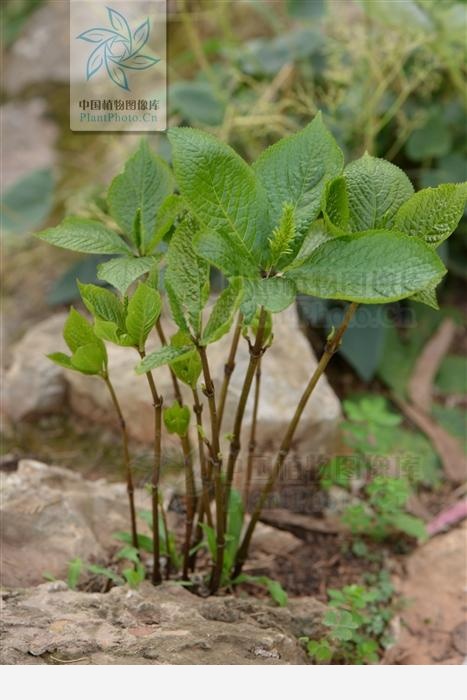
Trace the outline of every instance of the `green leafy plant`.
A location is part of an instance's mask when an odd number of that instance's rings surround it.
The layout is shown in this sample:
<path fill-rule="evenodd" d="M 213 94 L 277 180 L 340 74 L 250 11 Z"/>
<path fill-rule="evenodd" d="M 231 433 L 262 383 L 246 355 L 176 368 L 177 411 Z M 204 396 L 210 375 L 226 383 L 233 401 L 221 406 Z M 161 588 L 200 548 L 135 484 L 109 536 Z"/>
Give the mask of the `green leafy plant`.
<path fill-rule="evenodd" d="M 419 484 L 426 485 L 436 485 L 440 477 L 439 460 L 430 443 L 424 435 L 403 426 L 403 419 L 401 415 L 393 411 L 384 397 L 373 395 L 367 395 L 345 400 L 343 404 L 346 419 L 341 426 L 343 443 L 353 451 L 350 455 L 337 457 L 324 467 L 321 482 L 326 489 L 334 483 L 344 487 L 349 487 L 353 478 L 362 479 L 372 475 L 377 471 L 387 474 L 391 473 L 405 479 L 412 488 Z"/>
<path fill-rule="evenodd" d="M 69 561 L 67 571 L 67 585 L 72 590 L 76 590 L 79 584 L 82 574 L 89 573 L 99 576 L 103 576 L 115 585 L 120 585 L 124 583 L 124 579 L 111 569 L 110 568 L 95 564 L 87 564 L 80 558 L 78 557 Z M 43 577 L 49 581 L 55 581 L 57 580 L 55 576 L 49 572 L 44 572 Z"/>
<path fill-rule="evenodd" d="M 367 576 L 367 585 L 352 584 L 340 589 L 328 589 L 328 608 L 323 619 L 324 625 L 329 628 L 328 634 L 320 640 L 303 640 L 309 653 L 317 663 L 373 664 L 379 661 L 381 651 L 393 642 L 388 627 L 395 612 L 394 590 L 387 571 L 383 570 L 376 576 L 372 575 Z"/>
<path fill-rule="evenodd" d="M 73 590 L 77 588 L 78 583 L 83 567 L 83 562 L 80 558 L 76 558 L 69 562 L 67 576 L 67 583 L 69 588 Z"/>
<path fill-rule="evenodd" d="M 380 540 L 400 532 L 422 541 L 427 537 L 424 522 L 406 512 L 407 502 L 418 484 L 432 485 L 437 483 L 439 472 L 438 459 L 427 439 L 422 435 L 401 426 L 403 417 L 389 409 L 387 401 L 381 396 L 365 396 L 358 399 L 343 401 L 347 419 L 342 426 L 345 444 L 353 450 L 353 454 L 334 458 L 323 470 L 322 484 L 325 489 L 335 485 L 351 490 L 355 481 L 360 482 L 359 501 L 347 507 L 342 516 L 343 521 L 351 530 L 354 535 L 364 535 Z"/>
<path fill-rule="evenodd" d="M 422 520 L 413 516 L 406 512 L 406 506 L 411 493 L 409 485 L 405 479 L 377 476 L 365 488 L 367 500 L 356 505 L 348 506 L 343 515 L 343 520 L 350 528 L 353 533 L 359 535 L 365 534 L 378 540 L 386 538 L 398 532 L 402 532 L 412 537 L 423 541 L 427 536 L 426 528 Z"/>
<path fill-rule="evenodd" d="M 209 580 L 210 592 L 239 581 L 256 524 L 282 470 L 307 401 L 339 345 L 359 304 L 382 304 L 411 297 L 434 306 L 436 286 L 446 272 L 435 248 L 457 227 L 466 198 L 466 185 L 442 186 L 415 194 L 408 177 L 391 163 L 366 155 L 346 166 L 340 149 L 319 114 L 307 127 L 269 147 L 252 166 L 228 146 L 205 132 L 188 128 L 169 129 L 174 171 L 143 142 L 110 187 L 107 201 L 113 224 L 73 216 L 39 235 L 44 241 L 73 250 L 117 256 L 99 267 L 99 276 L 116 290 L 80 283 L 81 299 L 92 318 L 91 322 L 72 309 L 63 334 L 71 354 L 53 353 L 50 359 L 66 368 L 100 377 L 106 384 L 120 423 L 132 523 L 130 544 L 135 552 L 143 545 L 136 528 L 132 470 L 125 419 L 109 377 L 106 342 L 132 348 L 139 357 L 136 374 L 145 376 L 154 409 L 154 456 L 151 482 L 152 582 L 157 585 L 162 579 L 160 556 L 170 548 L 160 494 L 161 453 L 163 425 L 179 437 L 183 453 L 186 487 L 186 519 L 181 577 L 185 582 L 195 566 L 196 547 L 205 534 L 213 562 Z M 261 358 L 274 340 L 274 316 L 292 304 L 299 293 L 349 302 L 339 325 L 329 333 L 324 352 L 306 385 L 247 525 L 243 522 L 233 484 L 238 461 L 245 410 L 254 381 L 258 395 Z M 220 425 L 239 341 L 248 343 L 249 359 L 233 420 L 225 455 Z M 209 349 L 235 325 L 221 392 L 217 397 L 209 360 Z M 157 387 L 157 370 L 165 364 L 170 368 L 176 401 L 163 410 L 163 399 Z M 167 339 L 161 318 L 163 288 L 178 333 Z M 213 304 L 210 298 L 210 270 L 218 269 L 228 282 Z M 191 394 L 196 425 L 197 450 L 192 449 L 190 431 L 192 415 L 185 403 L 180 384 Z M 144 573 L 135 559 L 129 580 L 133 585 Z M 194 460 L 195 451 L 200 464 L 200 483 L 195 479 Z M 168 246 L 165 256 L 154 251 L 163 238 Z M 150 335 L 155 327 L 157 341 Z"/>

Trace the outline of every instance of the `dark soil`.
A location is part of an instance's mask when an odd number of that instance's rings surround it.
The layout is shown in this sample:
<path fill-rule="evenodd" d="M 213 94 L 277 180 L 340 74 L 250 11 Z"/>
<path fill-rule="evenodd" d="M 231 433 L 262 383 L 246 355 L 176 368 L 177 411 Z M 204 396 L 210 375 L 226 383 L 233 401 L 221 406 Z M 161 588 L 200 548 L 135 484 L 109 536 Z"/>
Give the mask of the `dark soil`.
<path fill-rule="evenodd" d="M 331 588 L 340 588 L 344 586 L 361 580 L 365 573 L 376 572 L 383 566 L 383 560 L 381 556 L 377 556 L 371 561 L 366 558 L 358 557 L 351 552 L 348 539 L 340 535 L 313 533 L 302 546 L 289 555 L 284 556 L 278 555 L 275 559 L 272 567 L 266 574 L 271 578 L 280 582 L 290 596 L 314 596 L 323 601 L 327 601 L 326 589 Z"/>

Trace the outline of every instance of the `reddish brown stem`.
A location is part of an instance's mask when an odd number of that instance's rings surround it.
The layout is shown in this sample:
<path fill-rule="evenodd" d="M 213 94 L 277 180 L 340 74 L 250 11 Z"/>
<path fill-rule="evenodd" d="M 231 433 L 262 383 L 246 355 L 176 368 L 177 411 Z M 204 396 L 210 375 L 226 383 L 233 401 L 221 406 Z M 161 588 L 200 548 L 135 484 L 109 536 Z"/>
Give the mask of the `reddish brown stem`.
<path fill-rule="evenodd" d="M 111 399 L 117 414 L 122 438 L 124 465 L 126 477 L 127 490 L 129 502 L 131 527 L 132 544 L 134 548 L 139 549 L 134 496 L 134 487 L 130 456 L 129 452 L 128 435 L 126 424 L 121 408 L 120 404 L 116 395 L 114 388 L 108 375 L 104 375 L 104 380 L 110 393 Z"/>
<path fill-rule="evenodd" d="M 193 408 L 196 418 L 198 438 L 199 457 L 202 483 L 202 492 L 198 503 L 197 522 L 196 532 L 193 544 L 195 548 L 201 541 L 203 537 L 203 530 L 201 525 L 205 517 L 209 527 L 213 528 L 213 522 L 210 503 L 211 497 L 211 485 L 212 471 L 207 464 L 205 450 L 205 442 L 202 417 L 203 406 L 199 398 L 198 392 L 195 387 L 193 390 Z M 196 551 L 190 556 L 190 567 L 194 571 L 196 560 Z"/>
<path fill-rule="evenodd" d="M 241 445 L 241 431 L 244 414 L 252 383 L 261 357 L 264 352 L 264 339 L 266 318 L 267 314 L 263 306 L 260 311 L 256 336 L 254 344 L 250 345 L 250 358 L 236 412 L 234 422 L 233 432 L 231 440 L 226 472 L 225 496 L 224 505 L 224 513 L 227 513 L 228 506 L 235 468 Z"/>
<path fill-rule="evenodd" d="M 204 514 L 206 516 L 208 524 L 211 528 L 213 523 L 210 505 L 211 495 L 211 484 L 212 470 L 210 470 L 206 460 L 205 447 L 205 443 L 203 438 L 204 430 L 203 431 L 202 415 L 203 407 L 196 387 L 193 391 L 193 397 L 194 403 L 193 408 L 196 418 L 198 437 L 198 442 L 200 466 L 202 483 L 202 496 L 200 499 L 198 517 L 201 521 Z"/>
<path fill-rule="evenodd" d="M 209 407 L 211 428 L 210 457 L 214 478 L 215 490 L 216 512 L 216 558 L 211 578 L 210 587 L 211 593 L 215 593 L 220 585 L 222 576 L 224 557 L 225 544 L 224 527 L 224 507 L 222 481 L 222 457 L 220 449 L 220 443 L 218 425 L 218 420 L 214 386 L 211 375 L 205 346 L 198 345 L 197 348 L 201 361 L 204 380 L 204 392 L 207 398 Z"/>
<path fill-rule="evenodd" d="M 328 340 L 323 354 L 304 391 L 289 425 L 277 455 L 275 463 L 268 480 L 262 491 L 254 510 L 242 542 L 237 553 L 233 577 L 237 577 L 240 573 L 248 555 L 249 547 L 254 530 L 266 502 L 275 485 L 291 446 L 294 435 L 305 407 L 318 381 L 323 374 L 329 362 L 339 346 L 343 335 L 347 329 L 357 307 L 357 303 L 351 303 L 348 307 L 341 325 Z"/>
<path fill-rule="evenodd" d="M 160 499 L 160 507 L 161 517 L 165 533 L 166 546 L 167 554 L 165 576 L 166 580 L 170 580 L 171 566 L 171 554 L 169 540 L 167 519 L 162 496 Z"/>
<path fill-rule="evenodd" d="M 162 579 L 160 568 L 160 544 L 159 521 L 159 487 L 161 463 L 162 451 L 161 441 L 162 435 L 162 411 L 163 399 L 158 393 L 152 372 L 148 371 L 146 375 L 153 401 L 154 413 L 154 456 L 152 476 L 152 490 L 151 495 L 153 527 L 153 562 L 152 583 L 156 585 L 160 584 Z M 142 359 L 145 357 L 145 352 L 140 350 L 140 355 Z"/>
<path fill-rule="evenodd" d="M 183 398 L 178 380 L 174 372 L 169 365 L 169 369 L 173 386 L 175 398 L 182 407 L 184 405 Z M 156 323 L 156 330 L 162 345 L 165 346 L 168 344 L 161 322 L 160 317 L 159 317 Z"/>
<path fill-rule="evenodd" d="M 184 460 L 185 469 L 186 499 L 187 516 L 186 521 L 184 551 L 183 577 L 185 580 L 188 576 L 190 546 L 192 534 L 195 509 L 196 507 L 196 493 L 191 442 L 188 434 L 180 437 Z M 184 405 L 183 397 L 178 380 L 172 368 L 169 366 L 175 397 L 181 407 Z M 159 317 L 156 323 L 156 328 L 160 341 L 163 346 L 167 346 L 167 340 Z"/>
<path fill-rule="evenodd" d="M 243 323 L 243 315 L 239 312 L 232 340 L 228 358 L 226 363 L 224 366 L 224 377 L 219 396 L 218 409 L 218 424 L 219 434 L 221 432 L 226 400 L 231 377 L 235 368 L 235 360 Z"/>
<path fill-rule="evenodd" d="M 246 474 L 244 486 L 244 500 L 245 508 L 247 508 L 249 499 L 251 482 L 253 470 L 253 465 L 257 442 L 256 437 L 259 402 L 261 381 L 261 359 L 258 363 L 255 376 L 255 384 L 254 401 L 252 421 L 250 433 L 250 438 L 248 448 L 248 454 Z"/>
<path fill-rule="evenodd" d="M 196 491 L 194 473 L 190 448 L 188 441 L 182 438 L 182 444 L 184 455 L 185 477 L 186 505 L 185 539 L 184 546 L 183 573 L 183 579 L 187 581 L 189 572 L 190 558 L 190 553 L 193 524 L 196 507 Z"/>

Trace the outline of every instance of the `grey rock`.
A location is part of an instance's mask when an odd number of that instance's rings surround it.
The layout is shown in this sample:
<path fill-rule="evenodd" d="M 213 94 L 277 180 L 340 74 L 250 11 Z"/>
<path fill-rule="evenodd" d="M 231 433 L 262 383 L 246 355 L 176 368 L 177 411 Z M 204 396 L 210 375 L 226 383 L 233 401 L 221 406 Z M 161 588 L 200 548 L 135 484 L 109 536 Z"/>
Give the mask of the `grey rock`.
<path fill-rule="evenodd" d="M 0 473 L 0 492 L 2 531 L 1 538 L 1 584 L 9 586 L 36 585 L 44 580 L 43 574 L 47 572 L 58 578 L 66 578 L 69 560 L 79 557 L 86 562 L 107 563 L 109 556 L 119 548 L 119 544 L 112 536 L 115 531 L 129 530 L 128 503 L 125 484 L 110 484 L 106 480 L 90 481 L 70 470 L 27 459 L 20 461 L 16 472 Z M 258 522 L 252 542 L 250 565 L 256 568 L 269 566 L 277 552 L 291 553 L 301 545 L 300 540 L 290 533 L 280 531 Z M 160 611 L 144 603 L 136 609 L 135 615 L 147 624 L 158 624 Z M 215 619 L 232 617 L 232 613 L 222 604 L 212 607 L 208 602 L 205 614 Z M 150 497 L 144 489 L 136 489 L 135 494 L 137 509 L 150 509 Z M 183 517 L 171 511 L 167 514 L 170 530 L 183 530 Z M 62 591 L 63 582 L 55 581 L 48 584 L 49 592 Z M 139 522 L 140 531 L 145 532 L 145 526 Z"/>
<path fill-rule="evenodd" d="M 240 618 L 240 613 L 236 610 L 226 604 L 226 602 L 208 601 L 202 605 L 200 610 L 201 614 L 205 619 L 229 623 L 237 622 Z"/>
<path fill-rule="evenodd" d="M 59 314 L 28 331 L 13 352 L 13 363 L 5 375 L 4 414 L 14 423 L 39 416 L 45 413 L 71 411 L 91 422 L 119 430 L 118 421 L 107 390 L 99 379 L 64 370 L 53 365 L 45 356 L 50 351 L 63 349 L 62 329 L 65 315 Z M 296 312 L 293 308 L 275 317 L 276 341 L 264 356 L 261 399 L 259 408 L 258 441 L 254 459 L 251 492 L 252 499 L 268 478 L 272 461 L 306 382 L 316 366 L 316 359 L 298 324 Z M 318 384 L 305 410 L 277 488 L 268 503 L 268 507 L 280 507 L 297 512 L 308 512 L 316 506 L 307 480 L 310 473 L 333 449 L 341 413 L 339 401 L 324 376 Z M 145 378 L 136 376 L 134 369 L 138 359 L 135 350 L 108 344 L 110 374 L 124 413 L 130 437 L 149 446 L 153 440 L 153 407 Z M 231 384 L 231 395 L 227 403 L 223 428 L 224 435 L 232 429 L 232 422 L 248 359 L 248 346 L 242 338 Z M 219 389 L 231 340 L 229 335 L 207 349 L 213 374 Z M 253 399 L 251 395 L 246 410 L 242 440 L 242 450 L 237 463 L 235 486 L 241 490 L 244 481 Z M 162 367 L 155 372 L 159 393 L 164 397 L 165 405 L 169 405 L 175 397 L 168 367 Z M 181 455 L 177 436 L 165 433 L 163 442 L 164 462 L 175 460 Z M 183 490 L 183 474 L 179 473 L 173 485 L 178 491 Z M 163 318 L 168 337 L 176 330 L 168 319 Z M 194 420 L 191 424 L 192 446 L 197 444 Z M 192 400 L 188 389 L 184 386 L 186 404 L 192 406 Z M 160 345 L 153 333 L 148 350 Z M 226 439 L 223 445 L 224 455 L 228 453 L 229 445 Z M 208 434 L 207 417 L 207 407 L 204 414 Z M 198 457 L 194 449 L 194 461 Z"/>
<path fill-rule="evenodd" d="M 61 334 L 66 315 L 61 313 L 53 316 L 39 323 L 29 330 L 15 346 L 11 354 L 14 361 L 5 373 L 2 396 L 3 400 L 2 410 L 13 423 L 23 420 L 34 419 L 44 414 L 62 411 L 66 405 L 67 383 L 63 370 L 48 359 L 47 354 L 56 351 L 65 351 L 66 347 Z"/>
<path fill-rule="evenodd" d="M 3 142 L 2 188 L 7 188 L 21 178 L 38 169 L 51 168 L 55 166 L 57 157 L 54 147 L 58 136 L 58 127 L 46 116 L 47 104 L 43 98 L 34 98 L 24 102 L 15 101 L 7 103 L 0 108 L 0 118 L 2 122 L 4 135 Z"/>
<path fill-rule="evenodd" d="M 277 448 L 307 381 L 317 364 L 310 345 L 300 329 L 295 308 L 291 308 L 275 316 L 274 323 L 276 341 L 263 357 L 263 372 L 259 413 L 258 446 L 255 459 L 256 472 L 268 471 L 272 453 Z M 149 444 L 153 438 L 153 417 L 151 399 L 144 378 L 135 377 L 134 369 L 138 359 L 133 349 L 108 345 L 109 365 L 114 385 L 123 407 L 130 434 L 133 438 Z M 40 383 L 35 366 L 41 356 L 41 371 L 46 372 L 50 363 L 43 357 L 44 353 L 62 347 L 61 332 L 64 316 L 59 315 L 30 330 L 15 351 L 16 361 L 7 376 L 7 393 L 13 394 L 13 399 L 7 401 L 7 413 L 17 420 L 30 411 L 22 408 L 20 398 L 26 391 L 19 392 L 14 397 L 15 388 Z M 333 444 L 341 414 L 339 401 L 324 376 L 319 382 L 304 412 L 293 446 L 305 459 L 318 457 Z M 54 377 L 65 377 L 68 385 L 71 406 L 74 411 L 94 422 L 117 427 L 117 420 L 108 395 L 96 378 L 53 368 Z M 223 432 L 230 431 L 249 356 L 247 343 L 242 338 L 237 355 L 237 364 L 231 380 L 230 397 L 227 402 Z M 214 379 L 219 389 L 222 381 L 224 365 L 232 339 L 229 334 L 207 349 Z M 156 371 L 158 389 L 168 405 L 173 399 L 173 389 L 167 366 Z M 245 454 L 252 417 L 253 397 L 252 392 L 246 408 L 242 441 Z M 166 447 L 178 449 L 178 440 L 172 436 L 167 436 Z M 165 317 L 164 324 L 168 337 L 175 331 L 173 324 Z M 244 470 L 245 456 L 238 461 L 238 474 Z M 190 393 L 184 388 L 187 405 L 193 404 Z M 157 339 L 153 336 L 149 349 L 158 345 Z M 228 450 L 228 442 L 223 445 Z"/>
<path fill-rule="evenodd" d="M 128 430 L 132 438 L 150 445 L 153 441 L 154 419 L 152 400 L 145 378 L 136 376 L 134 367 L 140 362 L 137 354 L 133 348 L 122 348 L 115 345 L 108 344 L 109 367 L 113 384 L 124 412 Z M 74 412 L 94 422 L 116 428 L 118 421 L 108 393 L 96 378 L 67 371 L 66 379 L 70 388 L 70 404 Z M 162 367 L 157 370 L 156 379 L 158 392 L 164 397 L 165 404 L 169 405 L 173 400 L 173 388 L 168 367 Z M 164 448 L 179 448 L 178 437 L 166 435 L 164 439 Z"/>
<path fill-rule="evenodd" d="M 400 611 L 399 635 L 395 635 L 395 643 L 388 651 L 383 662 L 387 664 L 424 665 L 450 664 L 455 665 L 462 664 L 467 649 L 466 636 L 467 630 L 465 574 L 466 570 L 466 551 L 467 523 L 465 522 L 447 532 L 431 538 L 404 558 L 404 576 L 393 575 L 394 586 L 401 599 L 411 602 Z"/>
<path fill-rule="evenodd" d="M 5 372 L 3 380 L 2 410 L 9 420 L 15 423 L 36 418 L 51 413 L 62 413 L 68 410 L 68 401 L 75 412 L 90 421 L 118 429 L 118 421 L 108 392 L 99 378 L 68 371 L 54 364 L 47 358 L 47 354 L 57 351 L 69 352 L 62 337 L 63 327 L 68 314 L 58 313 L 30 328 L 12 350 L 12 364 Z M 148 444 L 152 443 L 154 421 L 151 399 L 144 377 L 137 377 L 134 370 L 139 358 L 133 349 L 108 344 L 109 364 L 113 383 L 124 411 L 130 437 Z M 158 389 L 168 402 L 172 400 L 173 390 L 171 379 L 167 366 L 157 371 Z M 178 447 L 178 440 L 172 436 L 167 436 L 166 447 Z"/>
<path fill-rule="evenodd" d="M 51 593 L 47 583 L 21 592 L 5 601 L 1 623 L 3 635 L 2 664 L 38 663 L 43 664 L 71 663 L 88 664 L 171 664 L 199 665 L 305 664 L 309 660 L 297 639 L 303 631 L 299 619 L 315 619 L 314 633 L 320 634 L 323 606 L 313 599 L 296 599 L 286 608 L 278 609 L 269 604 L 250 599 L 247 606 L 244 600 L 231 597 L 213 600 L 211 604 L 225 607 L 235 615 L 235 625 L 226 625 L 226 620 L 206 615 L 206 602 L 178 586 L 166 584 L 156 588 L 145 582 L 137 591 L 130 591 L 125 587 L 113 588 L 108 594 L 86 593 L 67 590 Z M 159 624 L 147 624 L 136 615 L 143 604 L 160 610 Z M 113 623 L 115 609 L 126 615 L 124 626 Z M 268 620 L 268 626 L 258 624 L 257 617 Z"/>
<path fill-rule="evenodd" d="M 58 578 L 66 578 L 68 562 L 75 557 L 80 557 L 85 561 L 106 562 L 110 553 L 119 547 L 118 542 L 112 538 L 112 532 L 129 529 L 128 503 L 124 484 L 110 484 L 104 480 L 88 481 L 70 470 L 50 466 L 31 460 L 21 460 L 15 473 L 1 474 L 0 491 L 2 529 L 1 542 L 1 563 L 0 568 L 2 584 L 8 586 L 34 585 L 42 582 L 44 572 L 49 572 Z M 141 508 L 149 508 L 149 498 L 145 491 L 137 491 L 137 505 Z M 54 582 L 46 584 L 50 593 L 61 592 L 61 583 Z"/>
<path fill-rule="evenodd" d="M 8 95 L 17 95 L 29 86 L 44 83 L 57 83 L 68 84 L 69 78 L 69 8 L 67 2 L 48 2 L 32 14 L 22 29 L 21 34 L 10 48 L 6 57 L 4 75 L 4 88 Z"/>
<path fill-rule="evenodd" d="M 85 561 L 95 560 L 104 563 L 110 552 L 117 547 L 111 535 L 115 530 L 128 529 L 127 503 L 124 485 L 109 484 L 103 480 L 90 482 L 69 470 L 21 459 L 16 472 L 2 475 L 1 490 L 2 515 L 1 570 L 3 577 L 1 629 L 3 637 L 1 661 L 5 664 L 300 664 L 309 661 L 297 639 L 304 635 L 319 637 L 322 633 L 323 605 L 312 598 L 292 599 L 285 609 L 252 598 L 218 597 L 203 600 L 175 584 L 167 583 L 154 589 L 147 581 L 136 590 L 118 586 L 106 594 L 71 591 L 62 579 L 23 589 L 41 582 L 44 570 L 65 579 L 69 560 L 78 556 Z M 260 557 L 272 551 L 273 528 L 259 524 L 252 548 Z M 291 533 L 279 533 L 274 544 L 281 550 L 292 551 L 298 543 Z M 136 492 L 137 507 L 148 507 L 149 496 L 144 492 Z M 281 548 L 280 539 L 286 537 Z"/>
<path fill-rule="evenodd" d="M 282 531 L 261 522 L 258 522 L 254 531 L 253 540 L 255 547 L 255 553 L 262 555 L 273 555 L 279 552 L 284 556 L 292 554 L 296 549 L 302 545 L 302 541 L 297 537 L 291 533 L 286 531 Z M 250 517 L 246 514 L 245 519 L 245 528 L 249 523 Z"/>

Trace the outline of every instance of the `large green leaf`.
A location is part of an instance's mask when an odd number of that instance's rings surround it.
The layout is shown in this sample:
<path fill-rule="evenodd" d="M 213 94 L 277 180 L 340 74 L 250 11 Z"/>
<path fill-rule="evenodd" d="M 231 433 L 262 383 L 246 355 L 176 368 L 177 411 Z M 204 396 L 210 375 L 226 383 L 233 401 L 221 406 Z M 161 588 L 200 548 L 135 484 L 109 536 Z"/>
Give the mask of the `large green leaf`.
<path fill-rule="evenodd" d="M 342 172 L 344 161 L 343 155 L 334 138 L 322 121 L 321 114 L 318 114 L 307 127 L 295 134 L 282 139 L 267 149 L 260 157 L 253 166 L 257 176 L 266 189 L 273 227 L 277 225 L 281 216 L 283 205 L 288 202 L 294 206 L 297 230 L 298 234 L 303 234 L 318 215 L 322 193 L 326 182 Z"/>
<path fill-rule="evenodd" d="M 116 295 L 109 290 L 97 286 L 92 284 L 78 284 L 82 299 L 86 307 L 95 318 L 115 323 L 118 328 L 124 329 L 125 325 L 125 310 L 123 305 Z"/>
<path fill-rule="evenodd" d="M 105 347 L 102 342 L 95 338 L 95 341 L 78 347 L 71 357 L 61 352 L 52 353 L 46 356 L 56 364 L 62 367 L 80 372 L 84 374 L 95 375 L 105 373 L 107 364 L 107 355 Z"/>
<path fill-rule="evenodd" d="M 124 296 L 132 283 L 144 274 L 150 271 L 156 263 L 157 258 L 151 256 L 147 257 L 135 257 L 124 256 L 112 259 L 99 265 L 97 275 L 98 279 L 107 282 L 117 289 Z"/>
<path fill-rule="evenodd" d="M 65 218 L 57 227 L 47 229 L 37 234 L 38 237 L 56 246 L 79 252 L 93 254 L 113 253 L 118 254 L 131 254 L 130 248 L 118 234 L 108 229 L 99 222 L 78 217 L 73 216 Z"/>
<path fill-rule="evenodd" d="M 104 370 L 107 362 L 107 357 L 104 344 L 96 339 L 96 342 L 89 343 L 78 348 L 73 354 L 71 358 L 71 363 L 73 368 L 85 374 L 98 374 Z"/>
<path fill-rule="evenodd" d="M 172 237 L 167 256 L 167 267 L 164 281 L 174 319 L 177 324 L 182 330 L 191 332 L 197 337 L 201 330 L 201 315 L 209 294 L 209 265 L 196 254 L 193 245 L 193 231 L 189 221 L 185 221 L 179 227 Z"/>
<path fill-rule="evenodd" d="M 72 307 L 71 308 L 69 314 L 64 326 L 63 332 L 63 336 L 66 343 L 71 352 L 75 352 L 79 347 L 96 341 L 96 336 L 90 323 L 79 313 Z"/>
<path fill-rule="evenodd" d="M 349 208 L 349 217 L 350 230 L 357 232 L 390 227 L 398 209 L 413 193 L 413 186 L 404 172 L 394 165 L 382 159 L 365 154 L 363 157 L 347 165 L 344 171 L 344 177 L 346 182 Z"/>
<path fill-rule="evenodd" d="M 199 231 L 194 240 L 197 252 L 205 259 L 222 271 L 228 277 L 234 277 L 242 275 L 246 277 L 255 277 L 258 273 L 258 265 L 251 255 L 246 253 L 244 244 L 237 238 L 233 236 L 228 236 L 213 229 L 209 230 L 205 229 Z"/>
<path fill-rule="evenodd" d="M 103 340 L 114 343 L 123 347 L 132 347 L 135 345 L 135 341 L 131 335 L 123 328 L 113 321 L 104 320 L 96 317 L 94 325 L 94 331 L 97 337 Z"/>
<path fill-rule="evenodd" d="M 158 210 L 165 199 L 173 190 L 174 184 L 173 176 L 166 162 L 151 151 L 146 141 L 142 140 L 137 151 L 127 162 L 123 172 L 114 179 L 110 187 L 107 198 L 111 215 L 126 234 L 131 236 L 136 245 L 141 244 L 143 250 L 153 235 L 156 227 Z M 137 242 L 134 228 L 135 217 L 139 209 L 142 240 Z"/>
<path fill-rule="evenodd" d="M 129 301 L 127 309 L 126 322 L 126 327 L 135 344 L 140 350 L 144 350 L 145 344 L 148 336 L 155 324 L 160 314 L 162 306 L 162 301 L 159 292 L 141 281 Z"/>
<path fill-rule="evenodd" d="M 174 165 L 178 186 L 189 207 L 202 226 L 196 237 L 197 252 L 231 276 L 254 274 L 266 250 L 265 245 L 269 233 L 267 200 L 264 191 L 258 185 L 252 170 L 233 149 L 219 141 L 214 137 L 198 130 L 189 128 L 171 128 L 169 132 L 169 139 L 172 145 Z"/>
<path fill-rule="evenodd" d="M 103 342 L 96 335 L 90 323 L 72 307 L 65 323 L 63 334 L 65 341 L 72 353 L 71 358 L 63 353 L 59 352 L 48 355 L 49 359 L 60 366 L 87 374 L 101 374 L 106 370 L 107 362 L 107 353 Z"/>
<path fill-rule="evenodd" d="M 201 338 L 201 345 L 207 345 L 217 341 L 229 331 L 236 311 L 238 308 L 243 292 L 243 284 L 241 279 L 237 278 L 231 280 L 229 285 L 219 296 L 214 306 Z"/>
<path fill-rule="evenodd" d="M 149 371 L 157 368 L 169 363 L 190 353 L 193 349 L 193 345 L 188 345 L 179 347 L 165 346 L 149 354 L 139 363 L 135 369 L 137 374 L 143 374 Z"/>
<path fill-rule="evenodd" d="M 304 260 L 308 259 L 312 252 L 325 243 L 335 237 L 327 231 L 321 218 L 312 224 L 308 232 L 304 237 L 298 252 L 292 262 L 284 269 L 290 269 L 301 266 Z"/>
<path fill-rule="evenodd" d="M 287 272 L 286 277 L 294 280 L 299 292 L 323 298 L 347 300 L 363 303 L 373 303 L 394 301 L 408 297 L 427 286 L 440 280 L 447 271 L 438 256 L 421 240 L 393 231 L 379 230 L 337 237 L 316 249 L 302 265 Z"/>
<path fill-rule="evenodd" d="M 421 238 L 434 248 L 438 247 L 456 228 L 463 214 L 467 200 L 467 183 L 460 184 L 443 184 L 435 188 L 428 188 L 420 191 L 410 197 L 399 209 L 394 220 L 394 228 L 410 235 L 417 236 Z"/>

